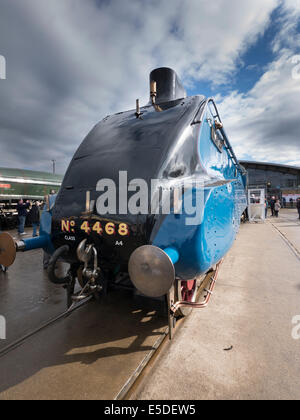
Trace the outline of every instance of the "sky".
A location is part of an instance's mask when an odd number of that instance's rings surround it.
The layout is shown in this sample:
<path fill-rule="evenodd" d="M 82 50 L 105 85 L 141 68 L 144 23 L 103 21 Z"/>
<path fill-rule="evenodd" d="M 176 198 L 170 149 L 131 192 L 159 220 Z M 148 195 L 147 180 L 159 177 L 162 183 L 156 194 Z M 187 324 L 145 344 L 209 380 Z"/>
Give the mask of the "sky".
<path fill-rule="evenodd" d="M 139 97 L 142 105 L 148 103 L 150 71 L 157 67 L 171 67 L 177 72 L 190 95 L 201 94 L 215 97 L 229 140 L 239 159 L 261 161 L 300 166 L 300 132 L 298 124 L 300 120 L 300 0 L 214 0 L 40 0 L 0 0 L 0 166 L 48 171 L 52 171 L 52 158 L 56 161 L 56 172 L 63 174 L 77 148 L 94 125 L 107 115 L 135 108 L 135 99 Z"/>

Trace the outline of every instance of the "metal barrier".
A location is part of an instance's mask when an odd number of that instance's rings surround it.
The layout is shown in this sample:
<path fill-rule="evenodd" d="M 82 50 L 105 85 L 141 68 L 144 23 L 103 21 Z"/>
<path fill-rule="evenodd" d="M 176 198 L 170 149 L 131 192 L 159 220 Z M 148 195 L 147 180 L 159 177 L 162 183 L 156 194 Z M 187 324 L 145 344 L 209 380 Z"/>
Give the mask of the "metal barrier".
<path fill-rule="evenodd" d="M 252 222 L 264 222 L 266 218 L 266 209 L 265 194 L 265 190 L 263 189 L 249 189 L 248 192 L 248 211 L 249 221 Z"/>

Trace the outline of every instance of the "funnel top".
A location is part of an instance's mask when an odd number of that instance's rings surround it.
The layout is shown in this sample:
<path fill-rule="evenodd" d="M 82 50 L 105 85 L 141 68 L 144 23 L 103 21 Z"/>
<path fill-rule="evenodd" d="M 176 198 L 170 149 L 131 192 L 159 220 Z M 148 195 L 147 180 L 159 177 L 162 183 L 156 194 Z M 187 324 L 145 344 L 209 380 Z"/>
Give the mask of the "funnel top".
<path fill-rule="evenodd" d="M 161 67 L 153 70 L 150 74 L 150 91 L 151 89 L 151 83 L 156 82 L 156 90 L 157 88 L 156 97 L 156 104 L 172 101 L 186 98 L 187 94 L 178 76 L 174 70 L 170 68 L 165 67 Z"/>

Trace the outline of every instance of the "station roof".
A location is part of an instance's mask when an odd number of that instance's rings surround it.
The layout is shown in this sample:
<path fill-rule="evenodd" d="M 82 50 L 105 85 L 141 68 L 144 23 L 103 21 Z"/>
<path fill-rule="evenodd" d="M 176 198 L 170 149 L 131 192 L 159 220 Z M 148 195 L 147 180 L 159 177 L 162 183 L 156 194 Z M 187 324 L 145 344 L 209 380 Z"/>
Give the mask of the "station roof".
<path fill-rule="evenodd" d="M 297 175 L 300 175 L 300 167 L 298 167 L 287 165 L 272 163 L 263 162 L 249 161 L 244 161 L 242 160 L 238 162 L 247 169 L 247 168 L 258 169 L 267 170 L 271 170 L 279 172 L 290 173 Z"/>
<path fill-rule="evenodd" d="M 23 179 L 27 181 L 33 181 L 47 183 L 47 182 L 55 184 L 61 184 L 63 177 L 62 175 L 53 174 L 45 172 L 34 171 L 21 169 L 5 168 L 0 168 L 0 179 L 4 181 L 4 180 Z"/>

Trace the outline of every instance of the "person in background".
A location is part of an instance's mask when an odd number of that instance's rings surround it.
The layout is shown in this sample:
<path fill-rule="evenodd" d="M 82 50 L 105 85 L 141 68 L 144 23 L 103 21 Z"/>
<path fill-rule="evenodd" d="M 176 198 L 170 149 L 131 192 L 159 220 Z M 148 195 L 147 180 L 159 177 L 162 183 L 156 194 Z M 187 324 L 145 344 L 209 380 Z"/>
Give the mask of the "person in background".
<path fill-rule="evenodd" d="M 286 207 L 286 198 L 284 197 L 282 198 L 283 206 L 285 209 Z"/>
<path fill-rule="evenodd" d="M 265 204 L 264 202 L 265 208 L 265 217 L 267 220 L 268 210 L 268 202 L 266 198 L 265 199 Z"/>
<path fill-rule="evenodd" d="M 2 220 L 1 220 L 4 213 L 3 212 L 2 208 L 0 208 L 0 234 L 2 231 Z M 7 270 L 7 268 L 0 264 L 0 273 L 2 272 L 6 272 Z"/>
<path fill-rule="evenodd" d="M 279 210 L 281 209 L 281 206 L 279 200 L 277 199 L 275 203 L 274 208 L 275 215 L 277 218 L 279 214 Z"/>
<path fill-rule="evenodd" d="M 289 201 L 290 201 L 290 207 L 293 208 L 293 198 L 291 197 Z"/>
<path fill-rule="evenodd" d="M 18 231 L 19 235 L 25 235 L 24 229 L 27 215 L 27 210 L 30 206 L 30 202 L 28 200 L 25 204 L 22 199 L 18 202 L 17 209 L 19 221 Z"/>
<path fill-rule="evenodd" d="M 30 210 L 28 214 L 28 220 L 30 224 L 32 224 L 33 229 L 33 233 L 32 236 L 34 237 L 38 236 L 37 233 L 37 229 L 39 225 L 40 219 L 40 215 L 39 208 L 37 202 L 33 202 Z"/>
<path fill-rule="evenodd" d="M 300 218 L 300 198 L 297 199 L 297 205 L 296 203 L 298 212 L 299 216 L 299 220 Z"/>
<path fill-rule="evenodd" d="M 43 266 L 44 270 L 47 270 L 49 264 L 50 258 L 51 260 L 51 255 L 44 250 L 43 253 Z M 41 213 L 39 214 L 42 215 L 43 211 L 47 211 L 47 196 L 45 196 L 43 201 L 40 206 Z M 50 193 L 51 195 L 51 192 Z"/>
<path fill-rule="evenodd" d="M 0 209 L 0 234 L 2 230 L 2 220 L 1 222 L 2 209 Z M 6 270 L 6 268 L 0 264 L 0 272 L 3 272 L 1 271 L 5 272 Z"/>
<path fill-rule="evenodd" d="M 276 201 L 274 196 L 273 196 L 270 201 L 271 215 L 272 216 L 276 215 L 275 214 L 275 205 Z"/>

